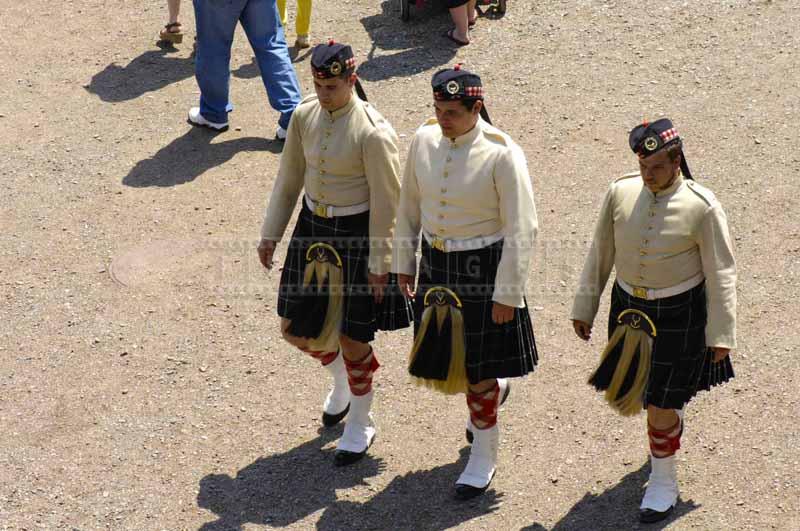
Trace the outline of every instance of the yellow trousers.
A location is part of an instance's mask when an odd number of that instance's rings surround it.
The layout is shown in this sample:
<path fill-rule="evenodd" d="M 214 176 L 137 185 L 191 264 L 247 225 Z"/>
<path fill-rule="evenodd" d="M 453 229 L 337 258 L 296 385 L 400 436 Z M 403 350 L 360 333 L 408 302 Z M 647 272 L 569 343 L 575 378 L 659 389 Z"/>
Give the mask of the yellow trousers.
<path fill-rule="evenodd" d="M 296 35 L 309 35 L 312 4 L 312 0 L 296 0 L 297 7 L 296 20 Z M 279 11 L 281 22 L 285 30 L 287 18 L 286 0 L 277 0 L 277 4 Z"/>

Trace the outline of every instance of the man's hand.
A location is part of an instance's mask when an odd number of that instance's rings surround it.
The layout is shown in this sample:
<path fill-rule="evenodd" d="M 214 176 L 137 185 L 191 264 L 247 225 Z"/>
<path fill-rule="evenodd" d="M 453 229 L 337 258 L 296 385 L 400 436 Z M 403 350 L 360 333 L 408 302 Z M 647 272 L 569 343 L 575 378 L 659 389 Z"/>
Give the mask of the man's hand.
<path fill-rule="evenodd" d="M 273 264 L 273 257 L 277 242 L 270 240 L 266 239 L 262 239 L 259 244 L 257 248 L 258 253 L 261 264 L 267 269 L 271 269 Z"/>
<path fill-rule="evenodd" d="M 713 362 L 717 362 L 721 361 L 730 354 L 730 348 L 720 347 L 711 347 L 714 354 Z"/>
<path fill-rule="evenodd" d="M 388 273 L 377 275 L 368 272 L 368 283 L 376 303 L 380 304 L 383 301 L 385 288 L 388 281 Z"/>
<path fill-rule="evenodd" d="M 397 278 L 398 285 L 402 294 L 409 299 L 413 299 L 415 296 L 415 278 L 413 275 L 409 275 L 398 273 Z"/>
<path fill-rule="evenodd" d="M 511 321 L 514 319 L 514 307 L 505 305 L 494 301 L 492 309 L 492 318 L 494 323 L 501 325 Z"/>
<path fill-rule="evenodd" d="M 585 341 L 589 340 L 591 336 L 592 326 L 585 322 L 578 320 L 573 320 L 572 322 L 574 330 L 577 336 L 581 339 Z"/>

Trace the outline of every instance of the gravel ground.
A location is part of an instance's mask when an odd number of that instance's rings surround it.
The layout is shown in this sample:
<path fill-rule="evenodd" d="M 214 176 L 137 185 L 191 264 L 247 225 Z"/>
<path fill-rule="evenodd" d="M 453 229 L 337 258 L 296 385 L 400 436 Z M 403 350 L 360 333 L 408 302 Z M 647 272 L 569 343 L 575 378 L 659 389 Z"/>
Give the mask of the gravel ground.
<path fill-rule="evenodd" d="M 368 459 L 346 471 L 332 468 L 332 453 L 339 433 L 319 430 L 320 404 L 328 383 L 314 362 L 280 342 L 274 306 L 278 275 L 260 270 L 254 250 L 264 206 L 277 169 L 279 148 L 271 140 L 278 116 L 269 108 L 250 49 L 240 30 L 233 45 L 231 130 L 218 136 L 186 125 L 186 112 L 199 99 L 190 55 L 193 30 L 191 3 L 183 6 L 187 39 L 175 50 L 160 50 L 153 42 L 166 17 L 164 1 L 5 1 L 0 20 L 0 175 L 3 181 L 0 216 L 0 529 L 10 529 L 402 529 L 637 529 L 636 512 L 647 470 L 644 418 L 619 419 L 585 383 L 603 344 L 596 338 L 588 346 L 574 338 L 567 318 L 575 283 L 607 182 L 636 166 L 627 146 L 627 130 L 644 117 L 671 116 L 682 132 L 693 173 L 716 193 L 727 210 L 739 261 L 739 348 L 733 355 L 738 378 L 691 403 L 680 459 L 682 501 L 673 517 L 657 529 L 800 529 L 798 333 L 800 234 L 796 221 L 800 157 L 792 147 L 800 102 L 800 14 L 797 1 L 622 1 L 512 0 L 505 18 L 479 21 L 472 45 L 457 50 L 439 35 L 450 25 L 446 13 L 430 9 L 401 24 L 393 2 L 354 0 L 316 2 L 312 30 L 318 40 L 331 35 L 354 46 L 368 95 L 399 132 L 404 154 L 414 130 L 432 112 L 428 81 L 434 70 L 461 60 L 484 77 L 493 121 L 519 141 L 528 156 L 543 230 L 529 281 L 529 299 L 542 360 L 534 376 L 517 382 L 503 413 L 499 474 L 483 499 L 462 505 L 451 499 L 452 484 L 466 461 L 463 398 L 444 397 L 410 386 L 404 368 L 410 332 L 381 335 L 375 344 L 384 366 L 377 375 L 375 410 L 380 433 Z M 300 53 L 296 64 L 305 93 L 311 90 L 307 53 Z"/>

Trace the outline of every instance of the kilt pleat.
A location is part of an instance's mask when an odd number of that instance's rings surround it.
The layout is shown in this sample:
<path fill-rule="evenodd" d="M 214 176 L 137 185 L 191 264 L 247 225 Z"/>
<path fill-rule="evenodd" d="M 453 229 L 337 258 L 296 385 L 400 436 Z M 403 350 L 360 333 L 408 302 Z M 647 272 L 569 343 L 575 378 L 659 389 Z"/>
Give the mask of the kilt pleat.
<path fill-rule="evenodd" d="M 343 286 L 328 286 L 332 290 L 341 289 L 343 296 L 343 315 L 340 329 L 341 333 L 357 341 L 366 342 L 374 341 L 376 330 L 395 330 L 409 326 L 413 320 L 411 305 L 399 291 L 395 275 L 391 275 L 382 304 L 376 304 L 368 286 L 369 233 L 369 212 L 348 216 L 325 218 L 314 215 L 304 202 L 289 244 L 280 280 L 277 309 L 279 316 L 292 320 L 311 318 L 301 312 L 307 291 L 303 289 L 303 276 L 306 264 L 306 252 L 311 245 L 321 242 L 331 245 L 341 257 L 343 273 Z"/>
<path fill-rule="evenodd" d="M 472 251 L 462 251 L 445 253 L 432 248 L 423 237 L 419 279 L 414 305 L 414 328 L 416 337 L 424 307 L 424 295 L 428 289 L 438 286 L 447 287 L 461 299 L 464 322 L 467 377 L 472 384 L 491 378 L 518 377 L 534 371 L 538 358 L 531 318 L 526 303 L 524 307 L 515 309 L 514 319 L 502 325 L 495 324 L 492 319 L 493 295 L 497 270 L 502 253 L 503 241 Z M 436 356 L 437 352 L 418 352 L 416 357 Z M 436 375 L 415 374 L 419 377 L 436 379 Z M 420 359 L 418 366 L 437 366 L 436 362 L 429 365 Z"/>
<path fill-rule="evenodd" d="M 643 404 L 668 409 L 680 409 L 699 392 L 724 383 L 735 376 L 729 356 L 719 362 L 713 362 L 713 351 L 706 346 L 705 331 L 707 320 L 705 283 L 675 296 L 654 300 L 639 299 L 628 294 L 615 281 L 611 296 L 611 306 L 608 324 L 609 338 L 617 326 L 617 316 L 626 309 L 637 309 L 648 315 L 655 324 L 657 333 L 654 339 L 650 373 Z M 600 389 L 606 389 L 610 382 L 611 373 L 597 376 L 593 384 Z"/>

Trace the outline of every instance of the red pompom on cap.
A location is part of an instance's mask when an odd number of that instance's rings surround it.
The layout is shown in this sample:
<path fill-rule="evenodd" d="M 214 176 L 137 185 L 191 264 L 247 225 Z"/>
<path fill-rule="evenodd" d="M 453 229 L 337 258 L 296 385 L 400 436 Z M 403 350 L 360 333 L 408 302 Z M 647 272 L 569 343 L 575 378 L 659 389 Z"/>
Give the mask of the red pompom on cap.
<path fill-rule="evenodd" d="M 453 69 L 456 71 L 460 71 L 461 69 L 461 63 L 456 63 L 458 64 L 455 64 Z"/>
<path fill-rule="evenodd" d="M 331 46 L 335 45 L 335 43 L 334 39 L 331 38 L 330 40 L 329 38 L 328 45 Z"/>

